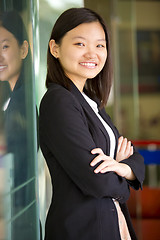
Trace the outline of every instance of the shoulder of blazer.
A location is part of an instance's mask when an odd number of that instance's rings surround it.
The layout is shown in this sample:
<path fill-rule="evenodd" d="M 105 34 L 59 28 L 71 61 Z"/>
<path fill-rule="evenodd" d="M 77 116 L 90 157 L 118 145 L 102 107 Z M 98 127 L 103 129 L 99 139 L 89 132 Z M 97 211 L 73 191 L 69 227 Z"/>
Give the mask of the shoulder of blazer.
<path fill-rule="evenodd" d="M 58 84 L 54 83 L 53 83 L 51 84 L 50 85 L 50 86 L 47 90 L 42 99 L 42 100 L 46 98 L 52 98 L 52 99 L 56 98 L 60 96 L 60 97 L 64 96 L 65 98 L 65 96 L 72 97 L 72 96 L 71 92 L 64 87 Z"/>
<path fill-rule="evenodd" d="M 62 86 L 58 84 L 54 83 L 50 85 L 50 86 L 44 95 L 41 101 L 40 106 L 40 114 L 43 113 L 49 112 L 54 110 L 54 113 L 58 111 L 66 111 L 66 109 L 68 113 L 74 109 L 76 109 L 81 112 L 81 113 L 84 117 L 84 113 L 81 105 L 79 101 L 75 95 L 73 93 Z"/>

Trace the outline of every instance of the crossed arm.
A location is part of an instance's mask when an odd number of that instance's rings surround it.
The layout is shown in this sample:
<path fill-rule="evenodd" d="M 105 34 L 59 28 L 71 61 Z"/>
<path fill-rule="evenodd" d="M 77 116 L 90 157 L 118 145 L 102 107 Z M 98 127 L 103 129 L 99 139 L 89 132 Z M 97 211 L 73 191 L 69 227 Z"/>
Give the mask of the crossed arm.
<path fill-rule="evenodd" d="M 97 174 L 98 173 L 102 173 L 102 174 L 107 172 L 112 171 L 119 175 L 120 176 L 125 178 L 128 180 L 134 180 L 135 178 L 135 176 L 133 172 L 130 167 L 126 164 L 120 162 L 123 160 L 130 157 L 133 153 L 133 146 L 131 146 L 131 142 L 121 136 L 118 141 L 118 148 L 117 152 L 116 161 L 112 158 L 111 157 L 104 154 L 101 148 L 96 148 L 91 151 L 92 154 L 98 154 L 98 156 L 94 158 L 92 162 L 90 164 L 92 167 L 99 163 L 100 163 L 99 166 L 93 171 Z M 102 162 L 102 163 L 99 162 L 103 161 Z"/>
<path fill-rule="evenodd" d="M 127 158 L 127 152 L 129 147 L 124 147 L 126 140 L 122 141 L 122 145 L 119 138 L 119 148 L 117 156 L 117 162 L 104 154 L 103 152 L 97 152 L 96 146 L 101 144 L 96 144 L 89 130 L 85 115 L 81 107 L 72 94 L 60 87 L 58 87 L 60 91 L 57 91 L 57 85 L 55 88 L 51 89 L 41 103 L 40 112 L 40 141 L 42 150 L 50 168 L 50 172 L 54 174 L 54 163 L 58 163 L 67 175 L 85 195 L 93 196 L 97 198 L 106 197 L 119 198 L 119 201 L 124 202 L 129 198 L 129 185 L 136 189 L 142 186 L 143 178 L 143 160 L 138 152 L 134 151 L 133 155 Z M 99 169 L 100 175 L 94 172 L 97 167 L 95 161 L 98 161 L 100 167 L 102 161 L 107 165 L 103 166 L 105 172 L 109 172 L 106 174 L 101 174 Z M 129 176 L 129 169 L 131 172 L 131 168 L 134 172 L 136 177 L 135 181 L 126 181 L 125 178 L 133 179 Z M 127 146 L 130 144 L 127 140 Z M 123 152 L 125 148 L 125 157 Z M 109 170 L 109 164 L 111 168 Z M 98 153 L 98 155 L 93 155 Z"/>

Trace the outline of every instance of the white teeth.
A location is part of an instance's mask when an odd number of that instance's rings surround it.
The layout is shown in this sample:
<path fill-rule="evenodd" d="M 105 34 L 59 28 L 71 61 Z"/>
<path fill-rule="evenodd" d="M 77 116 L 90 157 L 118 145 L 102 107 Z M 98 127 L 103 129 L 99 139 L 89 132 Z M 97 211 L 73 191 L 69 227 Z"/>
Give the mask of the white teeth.
<path fill-rule="evenodd" d="M 8 66 L 0 66 L 0 70 L 2 70 L 6 68 Z"/>
<path fill-rule="evenodd" d="M 79 63 L 84 66 L 87 66 L 91 67 L 96 66 L 96 63 Z"/>

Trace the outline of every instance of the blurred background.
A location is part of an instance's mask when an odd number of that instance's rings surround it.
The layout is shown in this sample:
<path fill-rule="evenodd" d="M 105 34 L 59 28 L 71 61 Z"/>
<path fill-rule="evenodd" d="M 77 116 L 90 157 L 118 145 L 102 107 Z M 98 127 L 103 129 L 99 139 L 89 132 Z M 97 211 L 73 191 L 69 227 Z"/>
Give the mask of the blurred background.
<path fill-rule="evenodd" d="M 26 28 L 29 39 L 29 44 L 31 52 L 31 59 L 30 63 L 31 71 L 31 75 L 25 75 L 29 78 L 25 86 L 25 100 L 24 104 L 26 109 L 25 122 L 27 149 L 23 149 L 19 144 L 18 147 L 23 150 L 24 155 L 28 154 L 23 166 L 27 174 L 22 178 L 23 172 L 16 167 L 16 156 L 8 150 L 7 146 L 6 133 L 4 125 L 4 112 L 3 107 L 9 97 L 8 88 L 1 79 L 1 70 L 0 74 L 0 178 L 0 240 L 27 239 L 40 240 L 40 235 L 44 237 L 44 224 L 51 196 L 51 188 L 50 179 L 46 165 L 37 142 L 37 115 L 40 101 L 46 90 L 45 86 L 46 68 L 46 58 L 48 42 L 53 25 L 60 14 L 65 10 L 71 7 L 88 7 L 98 12 L 105 20 L 109 28 L 112 47 L 112 53 L 114 69 L 114 82 L 108 104 L 105 109 L 110 115 L 121 134 L 131 140 L 138 149 L 140 153 L 144 156 L 146 168 L 146 175 L 144 183 L 143 191 L 131 192 L 131 196 L 128 203 L 133 223 L 139 240 L 160 240 L 160 0 L 151 0 L 149 1 L 141 0 L 68 0 L 0 0 L 0 12 L 15 10 L 20 14 Z M 0 50 L 0 66 L 2 65 L 1 54 Z M 15 184 L 15 179 L 19 179 L 18 184 Z M 18 120 L 19 127 L 23 121 Z"/>

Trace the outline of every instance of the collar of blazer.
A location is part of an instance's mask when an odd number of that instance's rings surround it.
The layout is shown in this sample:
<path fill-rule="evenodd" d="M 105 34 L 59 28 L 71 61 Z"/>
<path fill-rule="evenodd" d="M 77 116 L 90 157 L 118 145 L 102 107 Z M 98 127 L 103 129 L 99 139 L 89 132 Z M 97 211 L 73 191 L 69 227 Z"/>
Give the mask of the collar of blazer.
<path fill-rule="evenodd" d="M 88 103 L 83 96 L 76 86 L 75 86 L 73 82 L 71 82 L 71 88 L 70 90 L 71 92 L 76 98 L 82 107 L 85 113 L 89 119 L 91 119 L 94 124 L 100 128 L 107 140 L 109 139 L 109 136 L 105 128 L 100 120 L 97 116 L 96 114 Z M 110 126 L 114 133 L 116 137 L 117 140 L 118 136 L 118 135 L 112 122 L 110 118 L 107 113 L 106 114 L 104 107 L 101 111 L 99 108 L 99 113 L 101 116 L 107 123 Z M 98 105 L 98 101 L 96 101 Z M 108 140 L 107 142 L 109 142 Z M 116 144 L 117 146 L 117 143 Z"/>

